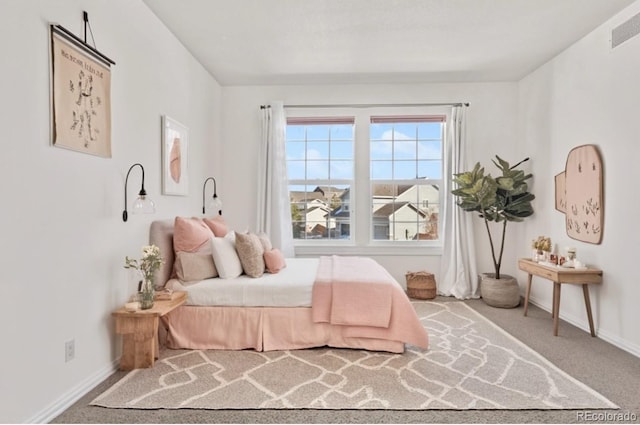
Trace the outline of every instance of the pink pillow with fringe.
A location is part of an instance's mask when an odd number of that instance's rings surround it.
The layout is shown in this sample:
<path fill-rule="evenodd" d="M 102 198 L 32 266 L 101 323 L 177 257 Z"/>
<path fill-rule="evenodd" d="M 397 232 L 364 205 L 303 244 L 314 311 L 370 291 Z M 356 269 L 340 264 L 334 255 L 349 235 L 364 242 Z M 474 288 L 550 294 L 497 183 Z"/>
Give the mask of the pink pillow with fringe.
<path fill-rule="evenodd" d="M 269 251 L 265 251 L 263 256 L 267 272 L 274 274 L 277 273 L 282 269 L 286 267 L 286 263 L 283 255 L 279 249 L 275 248 Z"/>
<path fill-rule="evenodd" d="M 208 243 L 214 235 L 210 228 L 199 218 L 176 217 L 174 224 L 173 244 L 175 252 L 193 252 L 206 251 L 210 252 L 210 246 Z"/>
<path fill-rule="evenodd" d="M 224 219 L 221 215 L 219 215 L 212 218 L 204 218 L 203 221 L 210 229 L 216 237 L 224 237 L 228 232 L 228 228 L 226 223 Z"/>

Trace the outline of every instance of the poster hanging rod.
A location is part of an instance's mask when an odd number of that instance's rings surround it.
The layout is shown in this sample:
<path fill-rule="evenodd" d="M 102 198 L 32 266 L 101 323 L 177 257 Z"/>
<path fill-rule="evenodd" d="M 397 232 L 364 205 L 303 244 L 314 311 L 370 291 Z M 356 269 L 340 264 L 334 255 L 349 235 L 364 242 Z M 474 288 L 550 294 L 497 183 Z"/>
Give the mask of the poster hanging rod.
<path fill-rule="evenodd" d="M 94 56 L 108 66 L 115 65 L 115 62 L 106 56 L 77 37 L 71 32 L 65 28 L 60 25 L 54 24 L 50 24 L 51 31 L 57 34 L 77 47 L 83 50 L 87 53 Z"/>
<path fill-rule="evenodd" d="M 467 102 L 458 102 L 456 103 L 423 103 L 383 104 L 329 104 L 307 105 L 284 105 L 284 108 L 362 108 L 385 107 L 411 107 L 434 106 L 461 106 L 468 107 L 471 105 Z M 270 108 L 270 105 L 261 105 L 260 109 Z"/>

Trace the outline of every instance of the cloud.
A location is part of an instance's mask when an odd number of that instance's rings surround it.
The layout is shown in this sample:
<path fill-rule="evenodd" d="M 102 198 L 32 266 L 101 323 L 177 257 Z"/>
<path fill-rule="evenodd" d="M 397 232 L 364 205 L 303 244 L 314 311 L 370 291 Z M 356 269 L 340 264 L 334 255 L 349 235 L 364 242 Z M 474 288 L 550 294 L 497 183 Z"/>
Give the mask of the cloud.
<path fill-rule="evenodd" d="M 398 142 L 416 141 L 416 138 L 397 131 L 387 130 L 381 136 L 382 141 L 377 141 L 371 144 L 371 156 L 380 159 L 384 157 L 391 159 L 392 149 L 394 149 L 396 155 L 406 159 L 408 157 L 415 158 L 416 152 L 416 145 L 407 143 L 400 143 L 396 144 L 391 141 Z M 419 141 L 417 147 L 417 159 L 436 159 L 441 157 L 440 142 L 424 141 Z"/>

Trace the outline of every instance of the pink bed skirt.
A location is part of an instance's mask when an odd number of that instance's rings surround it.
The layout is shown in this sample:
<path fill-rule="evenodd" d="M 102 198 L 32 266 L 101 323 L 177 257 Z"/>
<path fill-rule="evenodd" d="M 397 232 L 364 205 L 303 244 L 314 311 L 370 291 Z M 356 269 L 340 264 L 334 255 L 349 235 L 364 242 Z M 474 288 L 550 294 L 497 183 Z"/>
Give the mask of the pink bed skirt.
<path fill-rule="evenodd" d="M 260 307 L 223 307 L 181 306 L 161 318 L 167 330 L 166 345 L 171 349 L 220 349 L 231 350 L 252 349 L 260 351 L 299 349 L 324 346 L 340 348 L 351 348 L 398 353 L 404 352 L 404 342 L 370 338 L 344 337 L 344 327 L 323 323 L 313 323 L 311 309 L 307 307 L 276 308 Z"/>

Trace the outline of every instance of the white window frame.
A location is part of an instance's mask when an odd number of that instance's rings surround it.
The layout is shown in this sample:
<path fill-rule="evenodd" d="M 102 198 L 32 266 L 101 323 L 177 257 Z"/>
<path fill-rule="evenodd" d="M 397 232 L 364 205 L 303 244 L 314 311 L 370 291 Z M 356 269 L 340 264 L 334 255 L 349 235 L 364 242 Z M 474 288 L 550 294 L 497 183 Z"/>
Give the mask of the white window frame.
<path fill-rule="evenodd" d="M 441 133 L 439 139 L 441 141 L 440 152 L 440 164 L 443 175 L 445 170 L 446 114 L 439 114 L 429 113 L 418 115 L 403 115 L 397 114 L 382 116 L 378 116 L 371 114 L 370 124 L 392 124 L 428 122 L 438 123 L 442 123 Z M 374 184 L 403 186 L 429 186 L 434 185 L 439 187 L 439 196 L 438 204 L 439 216 L 437 234 L 442 236 L 442 213 L 443 195 L 440 191 L 443 187 L 444 175 L 437 179 L 421 180 L 417 178 L 410 179 L 406 178 L 390 179 L 377 179 L 369 178 L 369 182 L 370 192 L 373 192 L 372 188 Z M 371 245 L 381 244 L 382 245 L 388 245 L 392 243 L 418 245 L 432 247 L 442 247 L 442 240 L 394 240 L 375 239 L 375 230 L 372 222 L 370 233 Z M 394 140 L 392 143 L 392 154 L 391 161 L 395 169 L 394 144 L 403 140 Z M 396 226 L 404 222 L 392 221 L 390 225 Z M 416 163 L 422 159 L 416 156 Z M 372 143 L 381 143 L 380 141 L 370 142 L 370 147 Z M 377 161 L 369 158 L 369 163 Z M 411 141 L 419 142 L 416 134 L 416 139 Z M 424 203 L 425 199 L 419 200 Z M 369 218 L 373 220 L 373 216 Z"/>
<path fill-rule="evenodd" d="M 443 242 L 441 238 L 436 241 L 400 241 L 374 240 L 371 209 L 370 144 L 369 130 L 372 116 L 388 115 L 392 116 L 415 115 L 445 115 L 442 145 L 443 146 L 442 169 L 445 174 L 447 133 L 447 126 L 450 121 L 450 112 L 448 107 L 415 106 L 407 107 L 336 108 L 286 108 L 286 117 L 296 117 L 351 116 L 355 117 L 354 132 L 354 178 L 351 187 L 350 209 L 351 219 L 350 240 L 306 240 L 294 239 L 296 255 L 359 255 L 410 256 L 441 255 Z M 442 235 L 442 220 L 447 207 L 445 194 L 441 194 L 440 199 L 439 235 Z M 357 214 L 362 207 L 368 214 Z M 443 181 L 451 176 L 442 175 Z"/>
<path fill-rule="evenodd" d="M 306 246 L 313 247 L 319 247 L 323 246 L 328 247 L 336 245 L 341 246 L 355 246 L 353 233 L 355 216 L 352 211 L 351 201 L 349 205 L 350 217 L 350 239 L 346 240 L 336 239 L 299 239 L 294 237 L 293 241 L 295 247 L 302 247 Z M 345 123 L 351 119 L 354 121 L 353 126 L 353 131 L 355 134 L 355 119 L 352 114 L 336 113 L 332 110 L 328 111 L 326 109 L 318 113 L 312 115 L 306 114 L 302 114 L 298 116 L 287 113 L 287 118 L 291 118 L 294 120 L 297 118 L 307 118 L 303 121 L 309 121 L 309 124 L 314 124 L 321 125 L 330 124 L 331 120 L 339 121 L 339 118 L 344 118 Z M 288 185 L 295 185 L 313 186 L 334 185 L 348 185 L 351 192 L 355 185 L 355 168 L 352 179 L 331 179 L 330 175 L 328 179 L 322 180 L 321 179 L 314 181 L 313 180 L 299 179 L 289 180 Z M 355 137 L 353 140 L 353 155 L 355 155 Z M 355 156 L 354 158 L 354 169 L 355 167 Z M 336 116 L 336 120 L 331 118 Z M 350 196 L 354 196 L 352 192 Z M 291 124 L 287 123 L 287 126 Z"/>

